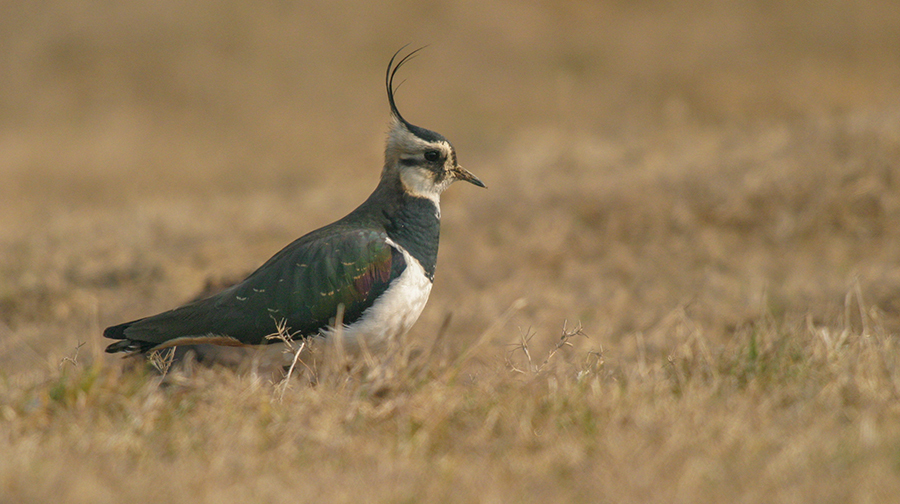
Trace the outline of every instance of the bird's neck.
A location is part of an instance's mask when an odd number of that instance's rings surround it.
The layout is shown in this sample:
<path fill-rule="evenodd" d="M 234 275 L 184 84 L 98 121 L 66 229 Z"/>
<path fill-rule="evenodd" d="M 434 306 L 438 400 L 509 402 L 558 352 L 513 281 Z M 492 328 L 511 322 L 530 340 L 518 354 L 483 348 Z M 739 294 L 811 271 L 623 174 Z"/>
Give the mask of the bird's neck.
<path fill-rule="evenodd" d="M 357 211 L 366 207 L 365 214 L 374 215 L 380 225 L 384 226 L 389 238 L 403 248 L 419 262 L 430 279 L 433 280 L 439 244 L 440 220 L 440 209 L 438 200 L 413 195 L 404 190 L 403 185 L 399 179 L 382 179 L 377 188 Z"/>

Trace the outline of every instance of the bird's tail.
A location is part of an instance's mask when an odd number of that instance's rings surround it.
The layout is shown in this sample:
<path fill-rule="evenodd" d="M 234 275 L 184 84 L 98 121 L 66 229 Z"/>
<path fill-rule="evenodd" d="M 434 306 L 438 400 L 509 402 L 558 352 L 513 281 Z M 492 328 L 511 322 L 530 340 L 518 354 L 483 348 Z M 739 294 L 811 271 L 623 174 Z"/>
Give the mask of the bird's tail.
<path fill-rule="evenodd" d="M 108 353 L 114 353 L 125 352 L 130 354 L 146 352 L 156 345 L 150 342 L 133 340 L 128 338 L 125 334 L 127 328 L 140 320 L 133 321 L 109 327 L 104 330 L 103 337 L 112 339 L 119 340 L 107 346 L 105 350 Z"/>

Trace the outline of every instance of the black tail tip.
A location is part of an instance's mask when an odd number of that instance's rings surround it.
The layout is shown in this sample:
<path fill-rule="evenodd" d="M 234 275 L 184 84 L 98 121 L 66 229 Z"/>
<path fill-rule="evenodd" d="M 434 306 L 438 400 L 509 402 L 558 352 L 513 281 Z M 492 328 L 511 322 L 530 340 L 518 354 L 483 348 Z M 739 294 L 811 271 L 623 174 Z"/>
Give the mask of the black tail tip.
<path fill-rule="evenodd" d="M 105 350 L 106 353 L 126 353 L 130 355 L 146 353 L 154 348 L 157 344 L 149 342 L 127 339 L 123 339 L 107 346 Z"/>
<path fill-rule="evenodd" d="M 135 351 L 135 342 L 130 340 L 124 339 L 111 344 L 106 347 L 105 352 L 108 353 L 133 352 Z"/>
<path fill-rule="evenodd" d="M 132 322 L 128 322 L 121 324 L 117 325 L 108 327 L 104 330 L 103 335 L 106 338 L 113 339 L 122 340 L 126 339 L 125 331 L 128 327 L 132 325 Z"/>
<path fill-rule="evenodd" d="M 111 353 L 116 353 L 125 352 L 131 354 L 144 352 L 153 347 L 155 344 L 129 339 L 124 333 L 135 321 L 125 323 L 109 327 L 104 330 L 103 336 L 110 339 L 119 340 L 107 346 L 104 352 Z"/>

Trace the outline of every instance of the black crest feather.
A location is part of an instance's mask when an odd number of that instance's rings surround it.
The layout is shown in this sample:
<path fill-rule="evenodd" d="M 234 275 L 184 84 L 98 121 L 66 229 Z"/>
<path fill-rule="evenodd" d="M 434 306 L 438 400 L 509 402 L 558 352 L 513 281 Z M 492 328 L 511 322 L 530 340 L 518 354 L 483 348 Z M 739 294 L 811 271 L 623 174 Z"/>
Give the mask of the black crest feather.
<path fill-rule="evenodd" d="M 421 138 L 428 141 L 446 140 L 442 135 L 427 129 L 416 126 L 408 122 L 400 113 L 396 105 L 394 95 L 396 91 L 403 82 L 394 87 L 394 79 L 399 68 L 416 56 L 425 46 L 415 49 L 395 63 L 398 57 L 401 53 L 410 44 L 406 44 L 397 51 L 392 57 L 386 71 L 386 88 L 392 115 L 404 125 L 408 131 Z"/>
<path fill-rule="evenodd" d="M 396 59 L 400 54 L 410 44 L 406 44 L 399 49 L 392 57 L 387 68 L 386 75 L 386 88 L 391 111 L 394 116 L 408 127 L 412 125 L 402 117 L 396 105 L 394 97 L 394 93 L 396 89 L 393 84 L 395 76 L 399 68 L 412 59 L 420 51 L 425 48 L 424 46 L 414 50 L 399 60 L 395 67 L 394 63 Z"/>

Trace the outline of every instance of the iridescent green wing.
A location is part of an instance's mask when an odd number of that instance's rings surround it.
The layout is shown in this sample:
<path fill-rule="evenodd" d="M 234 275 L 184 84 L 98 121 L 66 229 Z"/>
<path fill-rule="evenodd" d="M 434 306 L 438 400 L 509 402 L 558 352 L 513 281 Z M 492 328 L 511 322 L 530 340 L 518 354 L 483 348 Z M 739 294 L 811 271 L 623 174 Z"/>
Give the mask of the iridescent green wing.
<path fill-rule="evenodd" d="M 142 350 L 165 346 L 211 342 L 222 344 L 261 344 L 269 342 L 265 337 L 276 333 L 276 324 L 285 323 L 290 333 L 299 336 L 311 335 L 332 324 L 339 305 L 344 305 L 343 323 L 349 324 L 358 319 L 405 269 L 406 263 L 402 253 L 388 243 L 386 233 L 375 230 L 343 229 L 331 227 L 308 234 L 287 246 L 242 282 L 212 297 L 154 316 L 109 328 L 104 334 L 109 337 L 137 342 Z"/>

